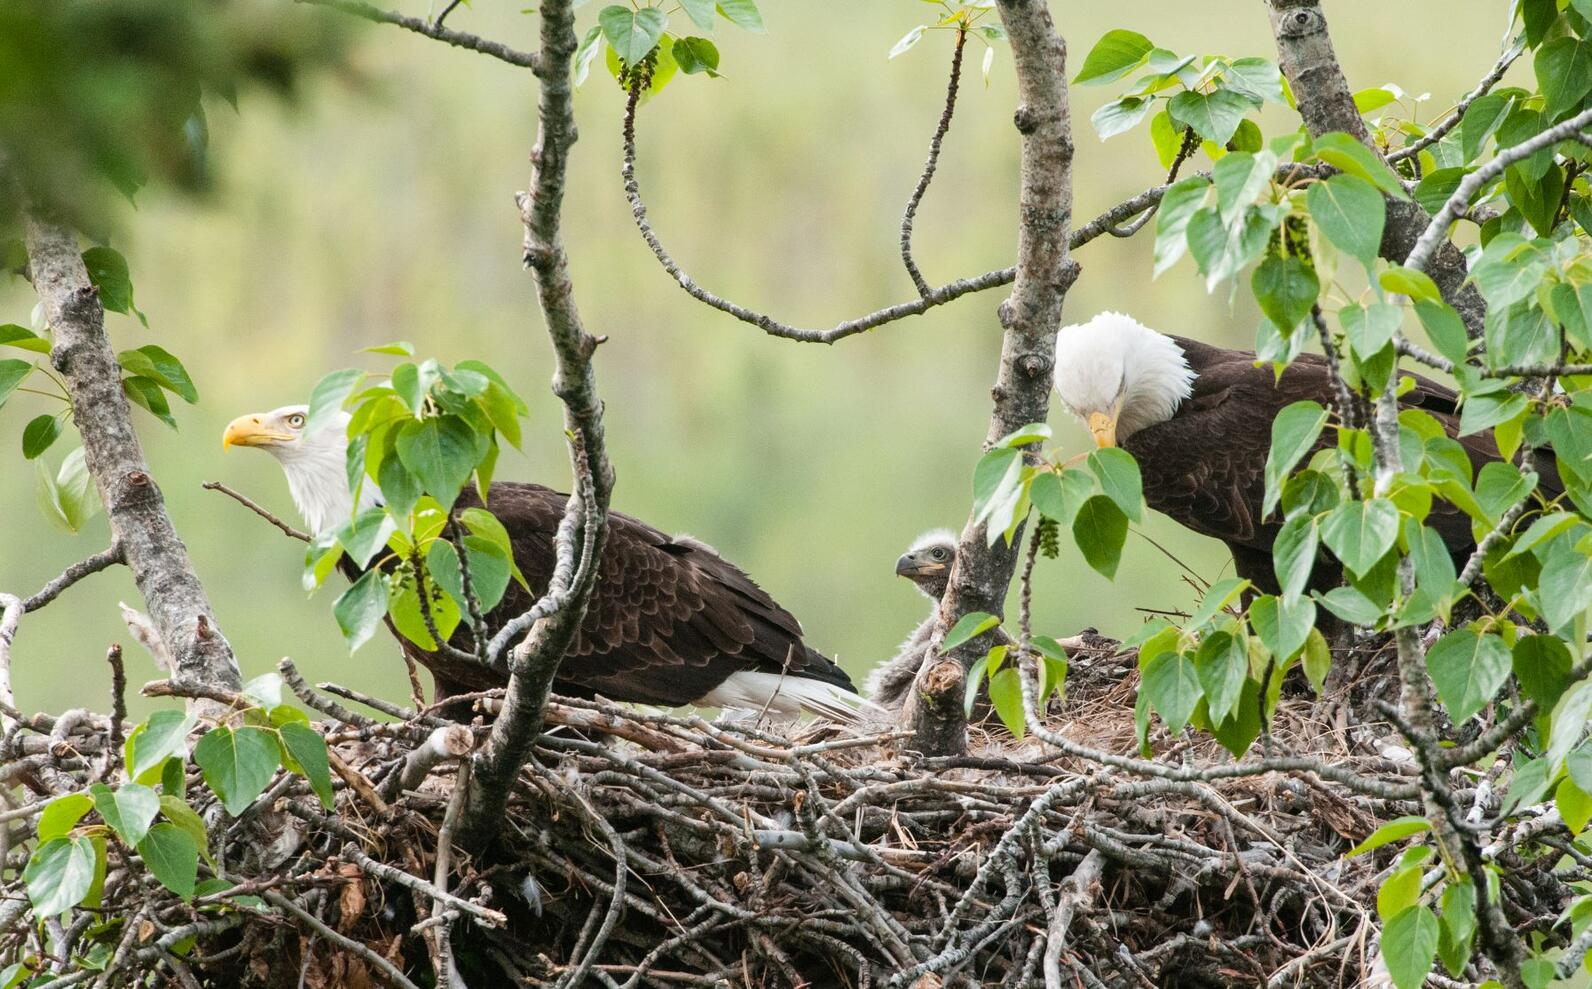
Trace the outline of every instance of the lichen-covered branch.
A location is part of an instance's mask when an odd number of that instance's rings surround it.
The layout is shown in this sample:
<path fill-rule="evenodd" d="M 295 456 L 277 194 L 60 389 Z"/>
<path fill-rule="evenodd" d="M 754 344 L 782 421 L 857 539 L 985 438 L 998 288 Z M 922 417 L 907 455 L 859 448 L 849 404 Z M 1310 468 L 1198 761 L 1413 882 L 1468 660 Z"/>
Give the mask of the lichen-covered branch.
<path fill-rule="evenodd" d="M 572 5 L 568 0 L 552 0 L 541 6 L 539 137 L 532 155 L 534 171 L 531 193 L 518 197 L 524 231 L 524 263 L 534 273 L 541 307 L 555 354 L 554 391 L 564 405 L 575 483 L 559 533 L 557 567 L 547 590 L 531 612 L 536 615 L 523 639 L 508 652 L 509 682 L 501 711 L 484 746 L 474 759 L 459 832 L 466 842 L 479 845 L 490 839 L 501 825 L 510 792 L 540 730 L 551 682 L 584 616 L 607 533 L 607 512 L 615 474 L 605 452 L 602 414 L 591 357 L 602 340 L 588 333 L 581 322 L 560 230 L 570 151 L 577 138 L 572 96 L 572 59 L 577 46 Z"/>
<path fill-rule="evenodd" d="M 151 474 L 131 422 L 130 405 L 121 388 L 121 371 L 105 331 L 103 306 L 83 262 L 75 233 L 44 216 L 29 215 L 25 226 L 30 278 L 41 300 L 54 338 L 51 362 L 64 379 L 72 401 L 74 420 L 82 436 L 86 464 L 106 509 L 113 540 L 131 570 L 158 633 L 176 663 L 174 675 L 186 681 L 235 689 L 242 684 L 238 665 L 168 513 L 160 490 Z"/>
<path fill-rule="evenodd" d="M 1067 88 L 1065 43 L 1053 25 L 1048 6 L 1040 0 L 999 0 L 997 5 L 1012 47 L 1020 100 L 1013 119 L 1022 139 L 1017 262 L 1013 292 L 998 308 L 1004 336 L 986 442 L 994 442 L 1026 424 L 1046 421 L 1063 300 L 1079 270 L 1068 254 L 1072 214 L 1072 141 Z M 970 518 L 962 532 L 949 587 L 941 602 L 936 641 L 963 615 L 974 612 L 1001 614 L 1017 561 L 1017 540 L 989 539 L 984 525 Z M 958 682 L 942 662 L 925 662 L 902 716 L 916 731 L 916 748 L 930 755 L 953 754 L 966 747 L 960 695 L 950 703 Z M 952 657 L 966 671 L 978 656 L 982 638 L 960 646 Z"/>
<path fill-rule="evenodd" d="M 1334 50 L 1320 0 L 1270 0 L 1272 30 L 1279 55 L 1279 65 L 1290 83 L 1300 114 L 1312 136 L 1333 132 L 1346 132 L 1370 146 L 1369 136 Z M 1445 242 L 1429 271 L 1446 301 L 1457 310 L 1472 337 L 1481 337 L 1487 307 L 1478 290 L 1467 281 L 1468 271 L 1462 251 Z M 1412 200 L 1386 196 L 1387 214 L 1379 253 L 1385 259 L 1401 264 L 1430 220 L 1425 210 Z"/>

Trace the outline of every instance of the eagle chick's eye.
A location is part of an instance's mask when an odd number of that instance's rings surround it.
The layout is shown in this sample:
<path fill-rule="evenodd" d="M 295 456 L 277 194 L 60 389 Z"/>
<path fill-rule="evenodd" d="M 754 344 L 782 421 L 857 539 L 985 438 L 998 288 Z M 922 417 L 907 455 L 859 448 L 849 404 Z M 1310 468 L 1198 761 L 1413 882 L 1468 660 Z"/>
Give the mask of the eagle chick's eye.
<path fill-rule="evenodd" d="M 947 556 L 947 551 L 942 547 L 936 547 L 931 550 L 931 557 L 936 560 L 944 560 Z"/>
<path fill-rule="evenodd" d="M 292 428 L 297 429 L 302 428 L 305 422 L 305 418 L 304 414 L 294 413 L 289 415 L 286 419 L 287 424 Z"/>

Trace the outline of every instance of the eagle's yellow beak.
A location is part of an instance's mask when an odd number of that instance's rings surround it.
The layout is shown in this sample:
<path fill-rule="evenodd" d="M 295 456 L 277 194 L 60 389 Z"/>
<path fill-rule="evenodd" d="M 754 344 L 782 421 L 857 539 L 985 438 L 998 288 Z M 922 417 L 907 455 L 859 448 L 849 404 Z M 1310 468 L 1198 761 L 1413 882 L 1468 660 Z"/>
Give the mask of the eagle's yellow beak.
<path fill-rule="evenodd" d="M 1091 412 L 1087 418 L 1087 426 L 1094 438 L 1098 448 L 1115 447 L 1118 414 L 1116 408 L 1109 412 Z"/>
<path fill-rule="evenodd" d="M 223 450 L 236 446 L 265 446 L 294 439 L 292 434 L 266 426 L 267 416 L 260 414 L 247 414 L 234 419 L 226 428 L 223 435 Z"/>

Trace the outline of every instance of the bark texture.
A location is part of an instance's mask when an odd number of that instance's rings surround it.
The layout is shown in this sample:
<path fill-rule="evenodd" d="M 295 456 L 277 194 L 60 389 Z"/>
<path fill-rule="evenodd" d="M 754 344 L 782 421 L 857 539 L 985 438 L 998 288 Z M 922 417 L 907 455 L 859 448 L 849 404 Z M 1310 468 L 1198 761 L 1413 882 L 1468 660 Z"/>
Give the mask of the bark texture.
<path fill-rule="evenodd" d="M 1018 254 L 1013 292 L 998 308 L 1004 338 L 986 442 L 992 442 L 1030 423 L 1044 421 L 1048 416 L 1056 340 L 1065 294 L 1078 273 L 1068 254 L 1072 214 L 1072 145 L 1067 86 L 1065 45 L 1043 0 L 998 0 L 998 9 L 1012 46 L 1020 102 L 1013 119 L 1022 138 Z M 1003 615 L 1005 599 L 1018 559 L 1018 539 L 1009 545 L 999 538 L 990 546 L 984 526 L 970 519 L 962 531 L 950 585 L 940 607 L 938 638 L 962 615 L 979 611 Z M 936 756 L 965 750 L 966 734 L 960 698 L 947 705 L 946 688 L 959 686 L 955 677 L 934 674 L 941 664 L 926 662 L 904 713 L 919 750 Z M 988 636 L 981 636 L 950 653 L 966 670 L 988 646 Z"/>
<path fill-rule="evenodd" d="M 1279 55 L 1279 64 L 1293 91 L 1301 117 L 1312 137 L 1331 132 L 1347 132 L 1375 150 L 1335 52 L 1319 0 L 1270 0 L 1272 29 Z M 1476 287 L 1465 283 L 1468 271 L 1462 251 L 1445 241 L 1427 269 L 1447 302 L 1457 310 L 1472 337 L 1481 337 L 1487 307 Z M 1432 217 L 1415 201 L 1386 197 L 1387 215 L 1379 255 L 1393 263 L 1402 265 Z"/>
<path fill-rule="evenodd" d="M 510 679 L 503 708 L 474 764 L 460 832 L 467 843 L 480 845 L 494 836 L 503 823 L 510 794 L 540 732 L 551 683 L 582 621 L 595 581 L 607 533 L 607 513 L 614 477 L 605 449 L 601 406 L 591 359 L 600 341 L 585 330 L 575 302 L 573 285 L 559 229 L 571 147 L 578 138 L 572 103 L 572 58 L 578 46 L 571 0 L 551 0 L 541 6 L 539 135 L 532 157 L 534 172 L 531 193 L 518 197 L 524 231 L 524 263 L 535 274 L 539 300 L 555 355 L 554 391 L 563 403 L 576 484 L 558 534 L 558 562 L 547 592 L 525 617 L 534 617 L 523 640 L 509 654 Z"/>
<path fill-rule="evenodd" d="M 183 682 L 237 689 L 242 683 L 236 659 L 214 616 L 205 591 L 166 510 L 163 497 L 145 461 L 120 382 L 120 369 L 105 331 L 103 306 L 84 265 L 74 232 L 39 215 L 27 217 L 26 238 L 31 281 L 42 302 L 54 339 L 51 362 L 67 383 L 75 422 L 82 436 L 86 464 L 104 503 L 114 543 L 130 568 L 156 628 L 175 663 L 174 675 Z"/>

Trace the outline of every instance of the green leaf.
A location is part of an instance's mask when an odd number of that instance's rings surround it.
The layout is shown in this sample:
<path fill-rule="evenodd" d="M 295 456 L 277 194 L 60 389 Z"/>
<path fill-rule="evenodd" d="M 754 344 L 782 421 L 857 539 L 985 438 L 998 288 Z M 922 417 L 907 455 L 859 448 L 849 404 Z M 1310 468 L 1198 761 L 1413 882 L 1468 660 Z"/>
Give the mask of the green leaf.
<path fill-rule="evenodd" d="M 29 898 L 40 917 L 54 917 L 81 903 L 93 887 L 98 857 L 93 842 L 86 836 L 56 837 L 42 843 L 33 852 L 23 873 Z"/>
<path fill-rule="evenodd" d="M 976 521 L 983 521 L 992 517 L 1000 506 L 1014 504 L 1021 497 L 1023 465 L 1021 451 L 997 446 L 984 454 L 976 465 L 973 477 L 974 513 Z"/>
<path fill-rule="evenodd" d="M 717 5 L 718 12 L 731 22 L 745 30 L 755 33 L 762 33 L 765 29 L 762 18 L 754 0 L 721 0 Z"/>
<path fill-rule="evenodd" d="M 1298 597 L 1290 600 L 1267 595 L 1256 599 L 1250 606 L 1250 617 L 1253 628 L 1265 646 L 1280 663 L 1287 661 L 1305 646 L 1315 621 L 1316 604 L 1308 598 Z"/>
<path fill-rule="evenodd" d="M 130 376 L 122 380 L 123 390 L 129 400 L 149 412 L 173 430 L 177 428 L 176 422 L 170 412 L 170 406 L 158 382 L 153 379 L 141 376 Z"/>
<path fill-rule="evenodd" d="M 37 823 L 37 835 L 42 842 L 69 834 L 76 825 L 94 806 L 94 800 L 86 793 L 73 793 L 57 797 L 47 803 Z"/>
<path fill-rule="evenodd" d="M 388 343 L 369 347 L 361 348 L 360 352 L 367 353 L 413 357 L 416 351 L 413 343 L 406 341 L 395 341 Z"/>
<path fill-rule="evenodd" d="M 1276 225 L 1277 210 L 1252 206 L 1247 208 L 1241 221 L 1229 226 L 1223 225 L 1215 207 L 1203 207 L 1196 211 L 1189 221 L 1187 235 L 1189 249 L 1206 278 L 1207 290 L 1213 290 L 1215 285 L 1235 274 L 1261 253 Z"/>
<path fill-rule="evenodd" d="M 1128 519 L 1113 499 L 1104 495 L 1097 495 L 1090 498 L 1080 506 L 1072 525 L 1074 540 L 1090 566 L 1107 578 L 1114 577 L 1128 529 Z"/>
<path fill-rule="evenodd" d="M 1538 761 L 1546 763 L 1544 787 L 1567 757 L 1578 746 L 1592 712 L 1592 681 L 1582 681 L 1566 691 L 1552 711 L 1548 746 L 1544 759 Z"/>
<path fill-rule="evenodd" d="M 1452 882 L 1445 886 L 1441 901 L 1439 956 L 1450 973 L 1457 978 L 1462 975 L 1471 957 L 1473 937 L 1476 929 L 1475 902 L 1475 886 L 1469 882 Z"/>
<path fill-rule="evenodd" d="M 1356 355 L 1362 359 L 1368 359 L 1377 355 L 1390 345 L 1402 321 L 1402 309 L 1386 303 L 1374 302 L 1363 308 L 1356 303 L 1348 303 L 1340 311 L 1340 319 L 1348 339 Z"/>
<path fill-rule="evenodd" d="M 1132 129 L 1142 122 L 1154 107 L 1156 101 L 1151 97 L 1126 96 L 1102 106 L 1091 115 L 1090 120 L 1099 137 L 1103 141 Z"/>
<path fill-rule="evenodd" d="M 1295 467 L 1316 445 L 1328 415 L 1324 407 L 1313 401 L 1300 401 L 1292 403 L 1281 410 L 1273 420 L 1271 433 L 1272 437 L 1264 472 L 1265 484 L 1262 513 L 1263 517 L 1270 516 L 1280 499 L 1284 483 Z"/>
<path fill-rule="evenodd" d="M 1027 731 L 1021 693 L 1021 679 L 1019 671 L 1014 666 L 1007 666 L 997 671 L 989 680 L 988 691 L 991 703 L 1002 722 L 1017 739 L 1022 739 Z"/>
<path fill-rule="evenodd" d="M 1233 61 L 1223 72 L 1223 80 L 1228 88 L 1256 99 L 1279 104 L 1285 103 L 1281 72 L 1275 63 L 1259 57 L 1243 57 Z"/>
<path fill-rule="evenodd" d="M 1321 536 L 1326 545 L 1353 574 L 1363 577 L 1391 549 L 1397 538 L 1399 526 L 1399 513 L 1393 503 L 1385 498 L 1376 498 L 1365 502 L 1352 501 L 1342 504 L 1327 516 L 1322 525 Z"/>
<path fill-rule="evenodd" d="M 1560 350 L 1560 330 L 1532 300 L 1522 300 L 1509 306 L 1490 305 L 1484 323 L 1487 364 L 1494 367 L 1517 364 L 1551 363 L 1558 357 Z"/>
<path fill-rule="evenodd" d="M 302 435 L 308 436 L 321 429 L 331 422 L 337 411 L 341 409 L 344 401 L 364 378 L 366 373 L 356 367 L 332 372 L 322 377 L 313 389 L 306 421 Z"/>
<path fill-rule="evenodd" d="M 1366 180 L 1388 195 L 1401 199 L 1410 199 L 1399 180 L 1379 154 L 1350 135 L 1338 131 L 1318 136 L 1312 141 L 1316 157 L 1345 173 Z"/>
<path fill-rule="evenodd" d="M 90 279 L 97 288 L 100 300 L 105 309 L 125 314 L 133 310 L 133 289 L 128 264 L 120 253 L 108 247 L 96 246 L 83 253 L 82 257 Z"/>
<path fill-rule="evenodd" d="M 1224 720 L 1236 709 L 1249 669 L 1248 651 L 1245 641 L 1226 632 L 1217 632 L 1208 636 L 1201 643 L 1195 658 L 1196 672 L 1212 718 L 1215 722 Z"/>
<path fill-rule="evenodd" d="M 186 759 L 188 735 L 197 724 L 197 716 L 183 711 L 161 710 L 154 713 L 130 734 L 124 746 L 125 762 L 131 779 L 142 781 L 145 774 L 160 767 L 169 758 L 175 756 Z"/>
<path fill-rule="evenodd" d="M 354 564 L 360 568 L 364 568 L 377 551 L 383 548 L 397 527 L 384 507 L 376 506 L 366 510 L 337 529 L 337 538 Z"/>
<path fill-rule="evenodd" d="M 35 459 L 47 450 L 59 436 L 61 431 L 61 422 L 55 415 L 44 414 L 36 417 L 29 421 L 23 430 L 22 447 L 24 458 L 28 460 Z"/>
<path fill-rule="evenodd" d="M 143 839 L 160 808 L 159 797 L 153 789 L 136 783 L 126 783 L 114 789 L 102 783 L 94 783 L 90 788 L 96 810 L 109 827 L 130 846 L 135 846 Z"/>
<path fill-rule="evenodd" d="M 1430 821 L 1425 817 L 1411 815 L 1395 819 L 1380 826 L 1365 840 L 1346 853 L 1346 857 L 1351 858 L 1414 835 L 1431 830 Z"/>
<path fill-rule="evenodd" d="M 1471 718 L 1488 703 L 1507 679 L 1511 669 L 1511 652 L 1500 637 L 1466 628 L 1448 632 L 1431 648 L 1426 657 L 1429 674 L 1452 721 L 1457 726 Z"/>
<path fill-rule="evenodd" d="M 1184 624 L 1185 631 L 1192 632 L 1200 629 L 1251 586 L 1248 580 L 1237 578 L 1228 578 L 1211 585 L 1204 595 L 1199 606 L 1194 613 Z"/>
<path fill-rule="evenodd" d="M 1331 654 L 1324 637 L 1318 629 L 1313 627 L 1308 631 L 1302 664 L 1308 680 L 1318 695 L 1323 691 L 1326 678 L 1330 671 L 1332 662 Z"/>
<path fill-rule="evenodd" d="M 17 324 L 0 324 L 0 346 L 11 346 L 24 350 L 47 355 L 50 351 L 50 342 L 30 330 Z"/>
<path fill-rule="evenodd" d="M 1012 449 L 1027 446 L 1042 440 L 1051 438 L 1053 434 L 1051 427 L 1045 422 L 1028 424 L 1018 429 L 996 441 L 992 448 L 999 448 Z"/>
<path fill-rule="evenodd" d="M 714 0 L 680 0 L 680 6 L 697 26 L 704 30 L 710 31 L 714 28 L 715 6 Z"/>
<path fill-rule="evenodd" d="M 1120 78 L 1142 65 L 1154 47 L 1146 37 L 1133 31 L 1118 29 L 1108 32 L 1098 41 L 1085 57 L 1083 65 L 1073 82 L 1080 84 L 1104 84 Z"/>
<path fill-rule="evenodd" d="M 11 394 L 33 370 L 33 365 L 27 361 L 16 359 L 5 359 L 0 361 L 0 407 L 4 404 Z"/>
<path fill-rule="evenodd" d="M 380 621 L 387 611 L 387 590 L 379 570 L 370 570 L 363 574 L 338 598 L 333 607 L 335 617 L 352 653 L 372 637 Z"/>
<path fill-rule="evenodd" d="M 1188 656 L 1174 650 L 1161 653 L 1150 659 L 1142 674 L 1141 691 L 1174 734 L 1182 730 L 1198 705 L 1202 690 L 1195 664 Z"/>
<path fill-rule="evenodd" d="M 1536 701 L 1545 710 L 1551 710 L 1568 686 L 1572 660 L 1569 650 L 1562 640 L 1550 635 L 1525 635 L 1517 640 L 1512 651 L 1512 668 L 1525 696 Z"/>
<path fill-rule="evenodd" d="M 255 801 L 270 782 L 280 763 L 280 752 L 269 732 L 262 728 L 247 726 L 236 729 L 220 726 L 205 734 L 194 748 L 193 756 L 206 781 L 221 799 L 227 813 L 236 817 Z"/>
<path fill-rule="evenodd" d="M 1252 290 L 1262 311 L 1282 333 L 1289 334 L 1308 316 L 1319 294 L 1320 286 L 1319 279 L 1311 266 L 1297 256 L 1280 257 L 1273 255 L 1266 258 L 1256 269 L 1252 278 Z"/>
<path fill-rule="evenodd" d="M 705 73 L 710 76 L 716 76 L 720 60 L 719 50 L 709 39 L 693 36 L 678 39 L 673 43 L 672 52 L 679 69 L 687 74 Z"/>
<path fill-rule="evenodd" d="M 391 383 L 394 390 L 410 411 L 418 416 L 423 410 L 428 386 L 422 383 L 418 366 L 413 363 L 405 362 L 396 366 L 391 373 Z"/>
<path fill-rule="evenodd" d="M 1172 97 L 1168 106 L 1168 111 L 1174 124 L 1184 127 L 1192 127 L 1198 135 L 1219 145 L 1225 145 L 1233 136 L 1241 120 L 1254 106 L 1250 99 L 1232 90 L 1218 89 L 1213 92 L 1184 91 Z"/>
<path fill-rule="evenodd" d="M 198 848 L 193 837 L 182 828 L 170 823 L 159 823 L 150 828 L 147 835 L 137 846 L 138 853 L 151 873 L 160 883 L 186 901 L 193 896 L 198 864 Z"/>
<path fill-rule="evenodd" d="M 940 645 L 941 652 L 948 652 L 981 635 L 1000 624 L 1001 618 L 982 612 L 972 612 L 962 616 L 946 634 Z"/>
<path fill-rule="evenodd" d="M 1467 332 L 1463 322 L 1455 311 L 1445 303 L 1421 300 L 1414 303 L 1415 311 L 1432 343 L 1439 353 L 1459 365 L 1465 362 L 1469 344 Z"/>
<path fill-rule="evenodd" d="M 1480 154 L 1486 140 L 1496 132 L 1508 115 L 1511 104 L 1510 98 L 1498 93 L 1489 93 L 1477 98 L 1467 108 L 1461 120 L 1460 128 L 1463 160 L 1466 164 L 1475 161 Z"/>
<path fill-rule="evenodd" d="M 1274 572 L 1285 598 L 1296 599 L 1304 593 L 1315 565 L 1319 538 L 1318 526 L 1315 518 L 1307 514 L 1301 514 L 1288 519 L 1279 532 L 1273 546 L 1273 562 Z"/>
<path fill-rule="evenodd" d="M 199 397 L 190 375 L 180 360 L 159 346 L 146 345 L 133 350 L 120 352 L 117 356 L 119 363 L 131 373 L 149 378 L 180 397 L 190 404 L 196 403 Z"/>
<path fill-rule="evenodd" d="M 1415 200 L 1429 213 L 1435 215 L 1443 209 L 1449 200 L 1457 191 L 1464 178 L 1472 170 L 1464 167 L 1452 167 L 1434 170 L 1422 178 L 1414 192 Z"/>
<path fill-rule="evenodd" d="M 1491 307 L 1507 306 L 1532 296 L 1553 259 L 1550 248 L 1543 242 L 1526 240 L 1518 234 L 1504 233 L 1495 237 L 1488 243 L 1481 256 L 1471 267 L 1470 276 Z"/>
<path fill-rule="evenodd" d="M 1376 904 L 1378 916 L 1387 921 L 1417 903 L 1420 896 L 1423 870 L 1420 864 L 1396 870 L 1382 885 L 1378 891 Z"/>
<path fill-rule="evenodd" d="M 1142 481 L 1138 465 L 1131 454 L 1119 447 L 1093 449 L 1088 455 L 1087 464 L 1098 480 L 1103 491 L 1130 520 L 1139 521 L 1142 516 Z"/>
<path fill-rule="evenodd" d="M 1387 291 L 1408 296 L 1414 301 L 1423 301 L 1433 303 L 1442 303 L 1441 293 L 1429 276 L 1419 270 L 1400 265 L 1396 265 L 1382 272 L 1378 278 L 1380 285 Z"/>
<path fill-rule="evenodd" d="M 1534 58 L 1534 68 L 1541 91 L 1546 99 L 1546 115 L 1551 118 L 1578 107 L 1592 88 L 1592 42 L 1572 35 L 1566 35 L 1544 43 L 1537 51 Z"/>
<path fill-rule="evenodd" d="M 1068 470 L 1060 473 L 1045 471 L 1035 476 L 1029 487 L 1030 498 L 1033 505 L 1041 514 L 1070 528 L 1080 505 L 1094 493 L 1094 483 L 1083 471 Z"/>
<path fill-rule="evenodd" d="M 472 580 L 472 587 L 483 613 L 488 612 L 498 604 L 506 590 L 510 577 L 511 559 L 492 541 L 476 536 L 466 536 L 463 540 Z M 451 541 L 439 539 L 432 543 L 426 558 L 426 565 L 434 580 L 463 607 L 467 604 L 462 582 L 462 575 L 457 552 Z"/>
<path fill-rule="evenodd" d="M 1423 905 L 1416 905 L 1403 911 L 1387 923 L 1382 935 L 1381 950 L 1390 976 L 1398 989 L 1421 989 L 1436 957 L 1439 937 L 1438 919 L 1431 909 Z"/>
<path fill-rule="evenodd" d="M 326 809 L 331 810 L 333 806 L 333 788 L 325 739 L 306 723 L 290 722 L 281 726 L 279 730 L 283 745 Z"/>
<path fill-rule="evenodd" d="M 1544 620 L 1553 631 L 1562 630 L 1592 606 L 1592 554 L 1583 553 L 1563 540 L 1554 544 L 1548 554 L 1541 573 L 1537 593 L 1538 606 Z"/>
<path fill-rule="evenodd" d="M 1223 223 L 1231 225 L 1270 183 L 1277 161 L 1276 156 L 1268 152 L 1257 154 L 1239 152 L 1224 156 L 1212 167 L 1212 182 L 1217 194 L 1218 213 Z"/>
<path fill-rule="evenodd" d="M 1375 266 L 1386 217 L 1386 204 L 1382 196 L 1372 184 L 1356 175 L 1340 174 L 1310 184 L 1306 196 L 1307 208 L 1320 231 L 1333 245 L 1361 262 L 1369 273 Z"/>
<path fill-rule="evenodd" d="M 160 795 L 160 806 L 162 815 L 170 822 L 185 832 L 192 838 L 196 848 L 208 859 L 208 834 L 202 819 L 182 797 L 169 793 Z"/>
<path fill-rule="evenodd" d="M 1153 276 L 1157 276 L 1175 264 L 1188 248 L 1187 230 L 1191 218 L 1203 202 L 1212 184 L 1204 176 L 1191 176 L 1172 184 L 1164 193 L 1157 213 Z"/>
<path fill-rule="evenodd" d="M 656 46 L 667 26 L 667 17 L 662 9 L 650 7 L 635 9 L 618 5 L 605 7 L 598 15 L 598 21 L 610 45 L 627 67 L 637 66 Z"/>
<path fill-rule="evenodd" d="M 447 415 L 439 418 L 405 422 L 398 436 L 396 450 L 404 465 L 419 478 L 425 490 L 446 507 L 451 505 L 475 468 L 482 452 L 477 435 L 466 421 L 456 415 Z"/>

